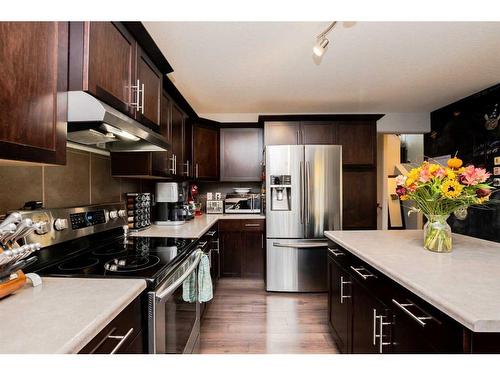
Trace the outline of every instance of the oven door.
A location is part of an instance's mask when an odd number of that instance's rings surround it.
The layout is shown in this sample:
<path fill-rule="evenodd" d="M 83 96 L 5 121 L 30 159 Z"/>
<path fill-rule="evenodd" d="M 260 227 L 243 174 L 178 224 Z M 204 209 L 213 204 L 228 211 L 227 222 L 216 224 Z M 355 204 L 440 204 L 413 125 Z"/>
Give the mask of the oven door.
<path fill-rule="evenodd" d="M 197 352 L 199 345 L 200 319 L 200 304 L 198 298 L 198 266 L 203 252 L 197 248 L 186 260 L 181 263 L 171 276 L 154 291 L 148 293 L 148 330 L 149 352 L 153 354 L 188 354 Z"/>

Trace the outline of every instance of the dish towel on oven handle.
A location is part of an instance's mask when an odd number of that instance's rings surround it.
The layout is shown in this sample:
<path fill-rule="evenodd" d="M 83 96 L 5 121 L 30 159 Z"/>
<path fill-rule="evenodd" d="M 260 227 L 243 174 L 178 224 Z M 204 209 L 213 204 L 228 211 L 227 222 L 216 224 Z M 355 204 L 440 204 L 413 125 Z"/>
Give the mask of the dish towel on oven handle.
<path fill-rule="evenodd" d="M 209 257 L 205 254 L 203 254 L 200 260 L 198 271 L 198 285 L 199 293 L 198 298 L 200 302 L 206 302 L 212 299 L 213 295 L 212 282 L 210 274 L 210 266 Z M 195 275 L 197 274 L 193 272 L 183 283 L 183 299 L 185 302 L 192 303 L 196 301 L 196 280 Z"/>
<path fill-rule="evenodd" d="M 198 276 L 199 298 L 199 302 L 205 302 L 210 301 L 213 297 L 213 289 L 211 277 L 210 272 L 210 262 L 208 254 L 203 254 L 201 258 L 198 270 Z"/>

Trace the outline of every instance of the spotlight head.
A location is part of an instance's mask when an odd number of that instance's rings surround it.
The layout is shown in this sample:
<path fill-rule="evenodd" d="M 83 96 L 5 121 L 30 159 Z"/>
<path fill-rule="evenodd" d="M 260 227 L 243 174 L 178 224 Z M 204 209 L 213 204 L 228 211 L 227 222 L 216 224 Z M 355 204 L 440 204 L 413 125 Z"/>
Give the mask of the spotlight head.
<path fill-rule="evenodd" d="M 318 39 L 317 43 L 315 44 L 313 48 L 313 52 L 316 56 L 321 57 L 324 53 L 329 43 L 329 40 L 325 37 Z"/>

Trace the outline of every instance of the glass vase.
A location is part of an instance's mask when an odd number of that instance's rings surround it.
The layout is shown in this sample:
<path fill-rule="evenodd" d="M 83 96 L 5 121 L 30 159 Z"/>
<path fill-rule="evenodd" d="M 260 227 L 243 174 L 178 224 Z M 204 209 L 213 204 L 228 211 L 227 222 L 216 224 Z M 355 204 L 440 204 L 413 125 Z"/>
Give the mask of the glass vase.
<path fill-rule="evenodd" d="M 451 228 L 447 222 L 449 215 L 426 215 L 427 219 L 427 223 L 424 226 L 424 248 L 430 251 L 441 253 L 448 253 L 452 251 L 452 235 Z"/>

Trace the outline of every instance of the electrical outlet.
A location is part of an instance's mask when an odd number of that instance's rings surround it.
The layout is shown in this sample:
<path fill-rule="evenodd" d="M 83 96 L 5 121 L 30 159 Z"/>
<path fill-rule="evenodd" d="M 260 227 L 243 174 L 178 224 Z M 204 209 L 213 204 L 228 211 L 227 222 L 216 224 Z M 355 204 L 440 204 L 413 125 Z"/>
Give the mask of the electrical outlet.
<path fill-rule="evenodd" d="M 496 165 L 500 165 L 500 156 L 498 156 L 494 158 L 494 164 Z"/>
<path fill-rule="evenodd" d="M 494 167 L 493 172 L 494 175 L 496 176 L 500 175 L 500 167 Z"/>

